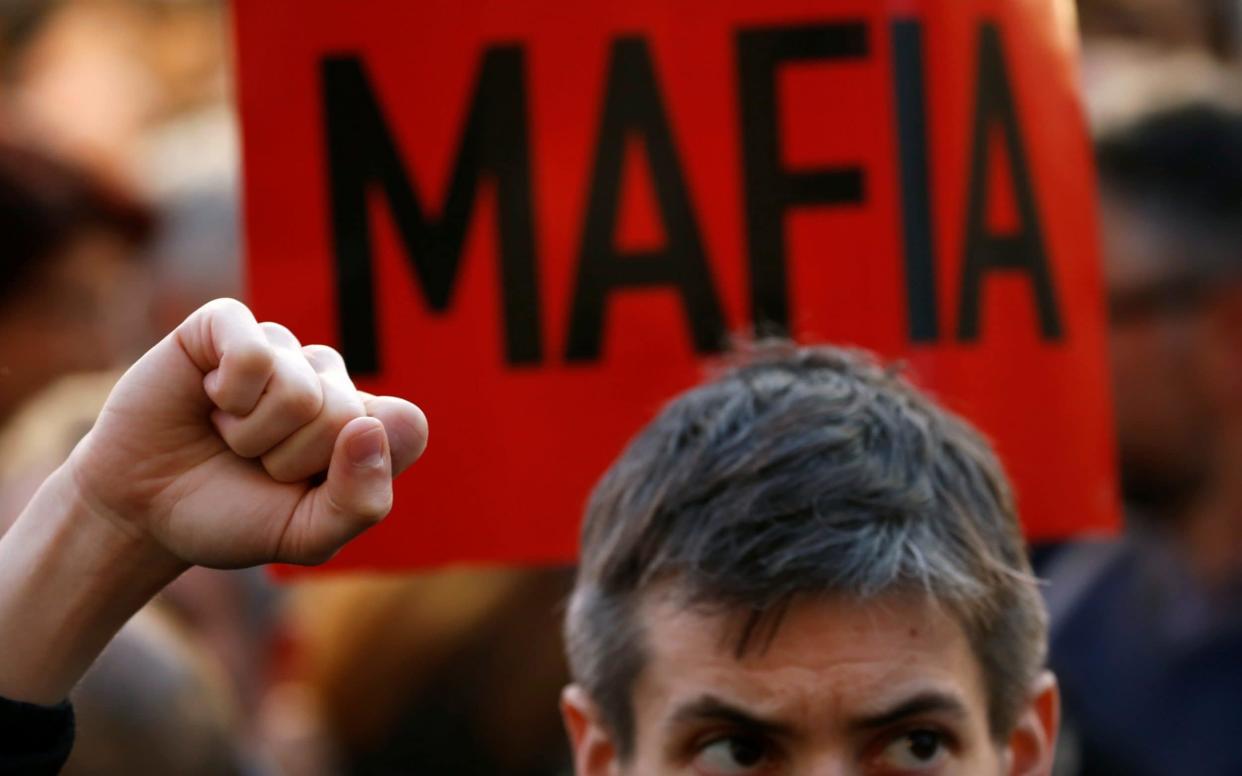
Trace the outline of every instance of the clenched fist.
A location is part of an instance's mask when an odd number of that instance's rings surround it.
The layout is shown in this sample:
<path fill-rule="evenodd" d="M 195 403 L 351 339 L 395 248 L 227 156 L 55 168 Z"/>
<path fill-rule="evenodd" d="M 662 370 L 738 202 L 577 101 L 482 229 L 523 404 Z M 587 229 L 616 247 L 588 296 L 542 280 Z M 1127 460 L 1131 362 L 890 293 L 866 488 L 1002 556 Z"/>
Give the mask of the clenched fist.
<path fill-rule="evenodd" d="M 276 323 L 258 323 L 243 303 L 223 298 L 203 306 L 137 362 L 118 382 L 93 429 L 76 449 L 67 463 L 90 510 L 124 531 L 151 541 L 184 563 L 220 567 L 242 567 L 272 561 L 316 564 L 332 556 L 344 543 L 386 515 L 392 504 L 392 478 L 420 456 L 427 438 L 426 420 L 417 406 L 395 397 L 376 397 L 356 390 L 338 353 L 322 345 L 303 346 L 289 330 Z"/>
<path fill-rule="evenodd" d="M 97 422 L 67 460 L 42 486 L 0 542 L 0 632 L 6 635 L 0 654 L 0 696 L 44 704 L 62 699 L 118 629 L 147 600 L 189 566 L 242 567 L 273 561 L 316 564 L 332 556 L 344 543 L 385 516 L 392 504 L 392 478 L 421 455 L 427 436 L 426 420 L 418 407 L 398 398 L 373 396 L 355 390 L 338 353 L 324 346 L 302 346 L 290 331 L 274 323 L 259 324 L 243 303 L 225 299 L 206 304 L 141 358 L 116 384 Z"/>

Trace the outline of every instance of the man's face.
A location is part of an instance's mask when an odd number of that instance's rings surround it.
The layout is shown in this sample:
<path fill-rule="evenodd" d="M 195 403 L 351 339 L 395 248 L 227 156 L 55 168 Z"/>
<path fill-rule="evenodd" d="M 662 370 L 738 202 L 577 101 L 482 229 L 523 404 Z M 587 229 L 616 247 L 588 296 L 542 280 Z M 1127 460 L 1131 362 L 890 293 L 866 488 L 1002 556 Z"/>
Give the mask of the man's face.
<path fill-rule="evenodd" d="M 834 598 L 801 601 L 792 606 L 769 644 L 758 644 L 737 656 L 737 618 L 690 609 L 664 597 L 652 599 L 641 608 L 646 661 L 634 689 L 635 741 L 629 761 L 618 762 L 606 732 L 594 721 L 583 719 L 575 730 L 574 703 L 580 704 L 589 718 L 594 709 L 572 688 L 566 694 L 565 708 L 580 774 L 694 774 L 698 776 L 802 776 L 834 774 L 857 776 L 988 776 L 1049 773 L 1056 720 L 1056 691 L 1049 678 L 1010 739 L 1000 744 L 990 735 L 984 677 L 962 629 L 951 617 L 920 599 L 887 598 L 865 604 Z"/>

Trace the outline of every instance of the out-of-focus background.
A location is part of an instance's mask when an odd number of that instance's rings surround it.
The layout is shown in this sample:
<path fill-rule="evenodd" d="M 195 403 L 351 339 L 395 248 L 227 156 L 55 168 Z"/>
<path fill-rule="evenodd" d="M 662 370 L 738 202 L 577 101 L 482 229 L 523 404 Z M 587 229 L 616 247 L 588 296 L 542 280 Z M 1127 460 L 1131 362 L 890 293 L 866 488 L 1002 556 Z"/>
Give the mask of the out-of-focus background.
<path fill-rule="evenodd" d="M 1053 615 L 1052 660 L 1065 690 L 1067 723 L 1058 766 L 1061 774 L 1238 774 L 1242 693 L 1242 68 L 1242 3 L 1237 0 L 1080 0 L 1083 87 L 1097 143 L 1117 407 L 1128 525 L 1125 538 L 1112 543 L 1036 548 Z M 212 0 L 0 0 L 0 531 L 90 424 L 120 369 L 206 299 L 241 294 L 237 130 L 232 98 L 228 4 Z M 548 775 L 569 773 L 556 699 L 565 679 L 559 636 L 560 605 L 572 580 L 568 570 L 452 569 L 410 576 L 341 577 L 277 586 L 262 572 L 190 571 L 124 629 L 75 694 L 80 731 L 69 774 L 338 774 L 423 773 Z"/>

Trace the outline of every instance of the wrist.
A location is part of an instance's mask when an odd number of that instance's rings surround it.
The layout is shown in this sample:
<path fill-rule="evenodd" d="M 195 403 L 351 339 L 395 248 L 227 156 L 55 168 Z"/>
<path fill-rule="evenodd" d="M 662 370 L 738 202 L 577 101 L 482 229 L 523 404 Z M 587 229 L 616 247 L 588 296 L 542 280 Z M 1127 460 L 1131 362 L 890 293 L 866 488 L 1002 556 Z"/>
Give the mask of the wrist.
<path fill-rule="evenodd" d="M 102 512 L 85 497 L 71 469 L 64 465 L 44 483 L 15 523 L 0 541 L 0 633 L 5 641 L 0 650 L 0 696 L 38 703 L 61 701 L 122 624 L 186 567 L 134 526 Z"/>
<path fill-rule="evenodd" d="M 98 495 L 98 491 L 77 461 L 78 450 L 47 479 L 31 502 L 32 507 L 42 494 L 49 500 L 42 506 L 45 514 L 54 517 L 63 535 L 81 537 L 81 543 L 95 559 L 118 571 L 126 567 L 167 584 L 191 565 L 181 560 L 166 548 L 146 529 L 139 513 L 151 513 L 150 507 L 117 506 Z M 32 511 L 29 506 L 22 513 Z"/>

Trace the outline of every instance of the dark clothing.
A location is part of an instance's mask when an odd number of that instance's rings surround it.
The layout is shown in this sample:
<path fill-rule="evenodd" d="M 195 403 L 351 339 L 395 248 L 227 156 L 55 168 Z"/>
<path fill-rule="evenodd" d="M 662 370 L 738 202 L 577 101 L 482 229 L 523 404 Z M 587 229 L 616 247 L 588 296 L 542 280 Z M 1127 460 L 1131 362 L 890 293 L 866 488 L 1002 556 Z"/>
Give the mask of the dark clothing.
<path fill-rule="evenodd" d="M 59 773 L 69 756 L 74 741 L 74 714 L 68 701 L 52 707 L 0 699 L 0 776 L 39 776 Z"/>
<path fill-rule="evenodd" d="M 1052 627 L 1049 661 L 1062 687 L 1065 716 L 1065 739 L 1078 765 L 1068 770 L 1078 776 L 1186 776 L 1242 776 L 1242 699 L 1242 587 L 1206 590 L 1191 577 L 1160 535 L 1136 529 L 1122 540 L 1108 545 L 1069 547 L 1043 570 L 1049 577 L 1048 595 Z"/>

